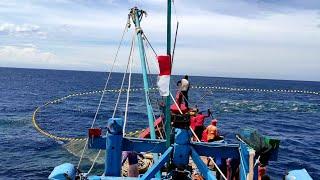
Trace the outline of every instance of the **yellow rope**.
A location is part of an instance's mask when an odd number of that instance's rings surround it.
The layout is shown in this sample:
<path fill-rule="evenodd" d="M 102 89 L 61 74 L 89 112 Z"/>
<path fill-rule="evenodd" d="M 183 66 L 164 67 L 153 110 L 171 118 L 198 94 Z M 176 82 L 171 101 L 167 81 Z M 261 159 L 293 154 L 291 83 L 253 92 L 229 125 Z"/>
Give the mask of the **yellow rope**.
<path fill-rule="evenodd" d="M 37 107 L 33 113 L 32 119 L 32 123 L 36 130 L 43 135 L 56 140 L 61 141 L 82 141 L 88 139 L 84 137 L 63 137 L 56 135 L 50 133 L 42 129 L 38 124 L 36 118 L 37 114 L 40 113 L 41 108 L 44 108 L 50 105 L 58 103 L 63 101 L 69 98 L 78 96 L 101 93 L 104 91 L 102 90 L 98 90 L 94 91 L 85 92 L 70 94 L 66 96 L 56 99 L 47 102 L 41 106 Z M 316 95 L 320 95 L 320 92 L 301 90 L 293 90 L 273 89 L 269 89 L 237 88 L 224 87 L 214 86 L 193 86 L 190 88 L 195 89 L 213 89 L 217 90 L 238 91 L 244 91 L 265 92 L 269 92 L 294 93 L 311 94 Z M 133 88 L 129 90 L 133 92 L 139 91 L 143 91 L 145 89 L 141 88 Z M 118 92 L 121 90 L 119 89 L 109 89 L 111 90 L 106 90 L 106 92 Z M 155 90 L 159 89 L 154 87 L 152 88 L 148 88 L 151 90 Z M 128 90 L 124 89 L 122 91 L 126 92 Z"/>
<path fill-rule="evenodd" d="M 36 116 L 38 112 L 39 112 L 41 107 L 44 107 L 42 106 L 38 107 L 37 108 L 33 113 L 32 119 L 32 123 L 36 130 L 42 134 L 50 138 L 61 141 L 80 141 L 85 139 L 87 138 L 75 138 L 61 137 L 51 134 L 48 132 L 40 128 L 41 127 L 37 124 L 36 120 Z M 44 106 L 49 104 L 47 103 Z"/>
<path fill-rule="evenodd" d="M 50 105 L 58 103 L 63 101 L 67 99 L 72 97 L 85 95 L 101 93 L 104 91 L 102 90 L 98 91 L 93 91 L 78 93 L 71 94 L 63 97 L 61 98 L 55 99 L 47 102 L 41 106 L 37 107 L 33 113 L 32 118 L 32 123 L 35 129 L 40 133 L 45 136 L 53 139 L 59 141 L 83 141 L 87 139 L 88 138 L 82 137 L 63 137 L 49 133 L 49 132 L 41 128 L 37 122 L 37 114 L 40 113 L 41 108 L 44 108 Z M 105 90 L 108 92 L 118 92 L 121 90 L 117 89 L 113 89 L 109 90 Z M 134 88 L 136 89 L 131 89 L 131 91 L 140 91 L 145 90 L 142 88 Z M 129 132 L 133 135 L 134 135 L 138 132 Z"/>

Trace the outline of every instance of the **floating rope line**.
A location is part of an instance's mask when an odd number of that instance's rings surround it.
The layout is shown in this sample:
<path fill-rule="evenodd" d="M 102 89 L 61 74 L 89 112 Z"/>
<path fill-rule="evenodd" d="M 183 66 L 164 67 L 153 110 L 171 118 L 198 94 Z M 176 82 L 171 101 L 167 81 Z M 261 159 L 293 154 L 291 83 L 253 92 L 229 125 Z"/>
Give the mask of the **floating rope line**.
<path fill-rule="evenodd" d="M 63 137 L 56 135 L 52 134 L 41 128 L 37 122 L 37 116 L 41 111 L 43 109 L 51 105 L 60 103 L 66 100 L 77 96 L 81 96 L 99 94 L 105 92 L 115 93 L 119 93 L 120 89 L 110 89 L 105 91 L 101 90 L 97 90 L 93 91 L 76 93 L 72 94 L 59 98 L 49 101 L 42 105 L 36 108 L 32 116 L 32 123 L 36 130 L 43 135 L 58 141 L 82 141 L 88 139 L 85 137 Z M 219 91 L 228 91 L 249 92 L 258 92 L 279 93 L 286 93 L 301 94 L 320 95 L 320 92 L 304 90 L 294 90 L 287 89 L 289 90 L 281 89 L 268 89 L 246 88 L 233 88 L 229 87 L 211 86 L 191 86 L 192 89 L 209 89 Z M 145 89 L 141 88 L 132 88 L 128 91 L 133 92 L 137 92 L 142 91 Z M 156 91 L 159 89 L 155 87 L 153 87 L 148 89 L 151 91 Z M 120 91 L 126 92 L 127 90 L 128 89 L 123 89 Z M 130 133 L 127 135 L 131 135 Z M 133 133 L 137 133 L 137 130 L 136 132 Z"/>

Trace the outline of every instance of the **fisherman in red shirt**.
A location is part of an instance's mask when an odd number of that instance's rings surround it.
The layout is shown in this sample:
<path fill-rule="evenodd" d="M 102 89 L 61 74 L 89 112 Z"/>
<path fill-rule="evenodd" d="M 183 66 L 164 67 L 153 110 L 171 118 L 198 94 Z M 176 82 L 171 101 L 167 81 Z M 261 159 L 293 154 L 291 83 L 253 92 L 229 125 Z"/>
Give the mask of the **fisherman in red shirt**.
<path fill-rule="evenodd" d="M 200 141 L 202 138 L 202 134 L 205 128 L 204 124 L 205 118 L 209 117 L 211 116 L 211 112 L 209 108 L 207 114 L 208 115 L 203 115 L 202 112 L 198 112 L 198 113 L 195 117 L 191 118 L 191 128 L 192 128 L 199 139 Z"/>
<path fill-rule="evenodd" d="M 190 119 L 190 126 L 193 131 L 195 130 L 196 118 L 196 116 L 191 116 Z"/>

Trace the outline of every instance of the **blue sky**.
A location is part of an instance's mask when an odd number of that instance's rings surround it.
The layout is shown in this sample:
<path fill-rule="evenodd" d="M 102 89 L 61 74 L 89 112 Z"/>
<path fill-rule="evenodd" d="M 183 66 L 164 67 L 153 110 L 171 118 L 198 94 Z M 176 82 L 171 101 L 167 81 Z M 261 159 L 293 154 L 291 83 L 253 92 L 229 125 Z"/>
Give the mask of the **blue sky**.
<path fill-rule="evenodd" d="M 210 76 L 306 80 L 320 81 L 320 1 L 316 0 L 303 1 L 299 0 L 236 0 L 204 0 L 200 1 L 188 0 L 175 0 L 175 4 L 177 15 L 173 14 L 173 28 L 176 20 L 180 22 L 179 32 L 173 73 Z M 166 2 L 161 0 L 65 0 L 0 0 L 0 66 L 13 67 L 61 69 L 104 71 L 109 70 L 126 21 L 129 8 L 136 6 L 140 7 L 148 12 L 148 16 L 143 20 L 142 25 L 144 31 L 159 54 L 165 53 L 166 29 Z M 120 57 L 116 67 L 116 71 L 123 71 L 128 55 L 128 45 L 132 35 L 132 29 L 126 33 L 124 46 L 120 52 Z M 135 72 L 140 68 L 139 59 L 135 58 Z M 153 72 L 156 73 L 156 63 L 151 63 Z M 152 54 L 149 53 L 150 61 L 154 62 Z"/>

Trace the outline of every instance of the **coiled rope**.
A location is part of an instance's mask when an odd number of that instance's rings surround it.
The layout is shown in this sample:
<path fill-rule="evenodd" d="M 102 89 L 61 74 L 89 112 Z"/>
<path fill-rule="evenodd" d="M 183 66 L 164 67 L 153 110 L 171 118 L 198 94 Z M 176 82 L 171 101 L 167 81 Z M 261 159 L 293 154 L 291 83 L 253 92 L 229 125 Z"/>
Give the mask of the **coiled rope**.
<path fill-rule="evenodd" d="M 93 91 L 85 92 L 71 94 L 66 96 L 49 101 L 42 105 L 36 108 L 34 112 L 33 113 L 32 119 L 32 123 L 36 130 L 40 133 L 47 137 L 51 138 L 58 141 L 82 141 L 87 139 L 84 137 L 63 137 L 56 135 L 52 134 L 41 128 L 37 122 L 37 116 L 41 111 L 41 109 L 43 109 L 50 105 L 57 104 L 71 98 L 78 96 L 91 95 L 95 94 L 102 93 L 104 92 L 103 90 L 97 90 Z M 227 91 L 248 92 L 258 92 L 279 93 L 284 93 L 303 94 L 316 95 L 320 95 L 320 92 L 315 91 L 301 90 L 293 90 L 287 89 L 289 90 L 281 89 L 268 89 L 246 88 L 234 88 L 230 87 L 212 86 L 191 86 L 192 89 L 209 89 L 215 91 Z M 132 88 L 131 87 L 130 92 L 137 92 L 142 91 L 145 89 L 143 88 Z M 105 92 L 106 92 L 115 93 L 119 92 L 121 90 L 119 89 L 108 89 L 110 90 L 105 90 Z M 135 131 L 137 132 L 131 132 L 126 135 L 130 136 L 139 132 L 140 131 Z M 149 88 L 150 91 L 157 91 L 158 88 L 154 87 L 153 88 Z M 122 89 L 121 91 L 125 92 L 128 90 L 126 89 Z"/>

